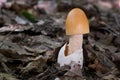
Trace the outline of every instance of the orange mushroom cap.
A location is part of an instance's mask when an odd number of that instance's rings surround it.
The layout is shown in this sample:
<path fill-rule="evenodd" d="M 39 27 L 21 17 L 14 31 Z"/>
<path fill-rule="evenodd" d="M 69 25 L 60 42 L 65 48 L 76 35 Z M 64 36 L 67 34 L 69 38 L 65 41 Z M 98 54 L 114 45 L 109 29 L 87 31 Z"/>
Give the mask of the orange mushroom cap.
<path fill-rule="evenodd" d="M 83 10 L 82 10 L 78 8 L 74 8 L 76 9 L 72 9 L 69 13 L 66 20 L 66 35 L 71 35 L 78 34 L 82 34 L 89 33 L 89 23 L 86 15 Z"/>

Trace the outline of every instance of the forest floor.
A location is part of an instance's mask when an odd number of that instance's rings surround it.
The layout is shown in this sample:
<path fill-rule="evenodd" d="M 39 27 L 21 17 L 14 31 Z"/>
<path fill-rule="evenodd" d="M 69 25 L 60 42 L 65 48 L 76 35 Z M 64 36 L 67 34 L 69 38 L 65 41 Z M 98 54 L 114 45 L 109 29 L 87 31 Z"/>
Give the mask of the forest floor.
<path fill-rule="evenodd" d="M 0 0 L 0 80 L 55 80 L 56 77 L 59 77 L 63 80 L 120 80 L 120 0 L 51 0 L 45 1 L 39 0 Z M 71 9 L 76 8 L 76 7 L 84 10 L 89 20 L 90 26 L 90 33 L 84 35 L 84 41 L 83 45 L 84 55 L 84 66 L 82 72 L 82 78 L 84 79 L 79 79 L 78 75 L 78 79 L 74 79 L 71 75 L 70 79 L 66 77 L 64 77 L 64 74 L 69 70 L 68 66 L 60 67 L 57 63 L 57 57 L 60 47 L 66 42 L 65 27 L 65 22 L 66 16 Z"/>

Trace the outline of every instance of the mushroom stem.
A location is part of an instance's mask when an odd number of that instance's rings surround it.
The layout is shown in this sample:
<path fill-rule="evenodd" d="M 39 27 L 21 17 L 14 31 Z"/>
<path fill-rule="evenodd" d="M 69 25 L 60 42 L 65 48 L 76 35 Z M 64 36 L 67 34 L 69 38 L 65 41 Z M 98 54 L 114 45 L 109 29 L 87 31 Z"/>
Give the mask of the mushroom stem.
<path fill-rule="evenodd" d="M 83 35 L 81 34 L 77 34 L 79 35 L 71 35 L 69 39 L 68 50 L 68 55 L 72 54 L 73 53 L 78 50 L 82 49 L 83 39 Z"/>

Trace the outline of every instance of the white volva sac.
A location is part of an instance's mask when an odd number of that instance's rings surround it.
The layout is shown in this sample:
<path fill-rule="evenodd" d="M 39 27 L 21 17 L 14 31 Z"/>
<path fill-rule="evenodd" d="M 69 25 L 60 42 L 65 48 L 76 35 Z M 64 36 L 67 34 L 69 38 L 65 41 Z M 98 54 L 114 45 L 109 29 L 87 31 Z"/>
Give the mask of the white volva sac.
<path fill-rule="evenodd" d="M 72 54 L 65 56 L 64 52 L 66 47 L 66 43 L 60 50 L 58 56 L 58 60 L 57 60 L 60 65 L 61 66 L 68 65 L 73 61 L 76 63 L 80 64 L 82 69 L 83 63 L 83 50 L 81 49 L 76 51 Z"/>

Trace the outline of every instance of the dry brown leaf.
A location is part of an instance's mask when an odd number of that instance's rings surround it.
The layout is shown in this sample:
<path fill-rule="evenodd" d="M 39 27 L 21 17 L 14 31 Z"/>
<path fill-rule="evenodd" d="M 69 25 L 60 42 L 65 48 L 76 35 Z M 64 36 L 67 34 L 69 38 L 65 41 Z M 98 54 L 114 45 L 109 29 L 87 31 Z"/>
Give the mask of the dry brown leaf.
<path fill-rule="evenodd" d="M 4 73 L 0 73 L 0 80 L 20 80 L 16 78 L 14 78 L 16 77 L 9 74 Z"/>
<path fill-rule="evenodd" d="M 43 69 L 46 65 L 46 60 L 43 56 L 39 55 L 41 56 L 38 56 L 32 61 L 27 64 L 22 70 L 23 73 L 30 72 L 28 71 L 34 70 L 38 70 L 38 72 L 43 72 Z"/>
<path fill-rule="evenodd" d="M 100 61 L 96 59 L 94 62 L 94 64 L 91 64 L 87 66 L 89 67 L 96 70 L 98 72 L 102 73 L 103 74 L 108 72 L 109 70 L 110 69 L 101 63 L 100 62 Z"/>

